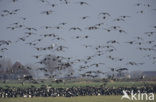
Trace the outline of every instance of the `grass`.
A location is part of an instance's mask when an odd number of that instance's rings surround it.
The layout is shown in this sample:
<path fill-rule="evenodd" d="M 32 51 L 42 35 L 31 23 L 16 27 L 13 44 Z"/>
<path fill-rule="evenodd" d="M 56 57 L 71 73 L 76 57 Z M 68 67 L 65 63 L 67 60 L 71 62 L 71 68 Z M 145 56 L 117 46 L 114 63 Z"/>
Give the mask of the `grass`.
<path fill-rule="evenodd" d="M 4 83 L 0 82 L 0 87 L 6 88 L 7 86 L 12 87 L 27 88 L 32 86 L 37 87 L 41 87 L 43 85 L 50 85 L 51 87 L 58 88 L 63 88 L 78 87 L 83 87 L 88 86 L 101 87 L 99 86 L 104 84 L 104 82 L 100 82 L 86 81 L 82 81 L 80 82 L 72 82 L 60 83 L 58 84 L 53 82 L 52 84 L 52 82 L 48 82 L 36 84 L 31 83 L 27 82 L 23 84 L 25 85 L 22 85 L 22 84 L 18 82 L 19 83 L 14 82 L 10 82 Z M 130 87 L 135 86 L 140 87 L 145 86 L 145 84 L 146 83 L 146 85 L 152 85 L 156 85 L 156 82 L 154 81 L 150 81 L 146 82 L 148 81 L 144 82 L 108 82 L 106 85 L 106 87 Z"/>
<path fill-rule="evenodd" d="M 153 101 L 144 101 L 146 100 L 142 101 L 131 101 L 124 99 L 125 100 L 121 100 L 121 96 L 80 96 L 78 97 L 73 97 L 69 98 L 63 97 L 46 97 L 48 98 L 43 97 L 27 98 L 0 98 L 0 102 L 156 102 L 155 100 Z"/>

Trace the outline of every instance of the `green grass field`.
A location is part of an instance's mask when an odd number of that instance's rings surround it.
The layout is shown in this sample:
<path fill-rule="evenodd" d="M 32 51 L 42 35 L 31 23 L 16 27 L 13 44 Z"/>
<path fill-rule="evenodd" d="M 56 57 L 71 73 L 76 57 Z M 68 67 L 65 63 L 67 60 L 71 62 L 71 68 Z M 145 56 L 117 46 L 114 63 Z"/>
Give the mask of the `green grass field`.
<path fill-rule="evenodd" d="M 79 97 L 73 97 L 69 98 L 61 97 L 49 97 L 45 98 L 41 97 L 35 98 L 0 98 L 0 102 L 156 102 L 156 100 L 152 101 L 131 101 L 124 99 L 125 100 L 121 100 L 121 96 L 83 96 Z"/>
<path fill-rule="evenodd" d="M 99 86 L 105 84 L 104 82 L 96 82 L 88 81 L 90 82 L 86 81 L 82 81 L 80 82 L 72 82 L 60 83 L 58 84 L 53 82 L 52 84 L 52 82 L 48 82 L 36 84 L 26 82 L 26 84 L 25 82 L 23 86 L 21 83 L 11 82 L 4 83 L 0 82 L 0 87 L 1 87 L 5 88 L 9 86 L 9 87 L 13 87 L 26 88 L 33 86 L 36 87 L 41 87 L 43 85 L 50 85 L 51 87 L 58 88 L 63 88 L 78 87 L 83 87 L 88 86 L 101 87 Z M 139 87 L 144 86 L 146 85 L 144 84 L 149 85 L 153 86 L 151 85 L 156 85 L 156 82 L 154 81 L 149 81 L 143 82 L 139 81 L 141 82 L 111 82 L 105 83 L 107 84 L 104 86 L 109 87 L 130 87 L 135 86 Z"/>

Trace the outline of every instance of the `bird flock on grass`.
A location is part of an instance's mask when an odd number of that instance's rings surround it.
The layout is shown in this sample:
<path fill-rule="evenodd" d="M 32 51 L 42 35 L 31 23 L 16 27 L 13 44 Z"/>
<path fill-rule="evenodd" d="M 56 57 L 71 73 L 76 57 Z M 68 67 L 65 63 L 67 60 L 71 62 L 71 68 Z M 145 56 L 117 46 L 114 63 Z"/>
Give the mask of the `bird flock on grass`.
<path fill-rule="evenodd" d="M 120 46 L 128 46 L 132 49 L 136 49 L 138 52 L 143 53 L 142 59 L 150 60 L 152 64 L 156 64 L 156 57 L 154 53 L 156 52 L 156 25 L 147 26 L 150 30 L 146 31 L 141 34 L 136 34 L 136 36 L 132 36 L 129 40 L 124 42 L 121 40 L 115 38 L 112 34 L 119 36 L 126 36 L 130 35 L 130 34 L 125 25 L 128 25 L 133 15 L 119 15 L 116 17 L 110 12 L 106 10 L 96 12 L 96 15 L 79 14 L 80 16 L 76 18 L 78 22 L 83 22 L 84 26 L 80 26 L 76 24 L 72 26 L 71 22 L 60 22 L 56 25 L 52 23 L 49 25 L 40 25 L 36 27 L 30 25 L 30 26 L 26 23 L 30 18 L 20 16 L 19 21 L 15 21 L 15 22 L 7 26 L 6 29 L 13 32 L 20 30 L 24 31 L 22 36 L 17 36 L 17 39 L 15 41 L 7 40 L 0 39 L 0 57 L 2 60 L 4 53 L 8 50 L 12 50 L 8 47 L 13 45 L 11 44 L 16 44 L 23 43 L 38 52 L 32 56 L 36 62 L 33 64 L 40 64 L 42 67 L 43 61 L 52 60 L 43 58 L 47 55 L 50 56 L 54 54 L 59 59 L 60 63 L 62 60 L 66 62 L 61 65 L 67 68 L 71 66 L 75 69 L 77 69 L 82 77 L 90 77 L 94 78 L 99 76 L 100 74 L 104 74 L 107 72 L 102 68 L 108 68 L 112 71 L 116 71 L 118 72 L 123 71 L 127 71 L 131 67 L 143 66 L 146 62 L 142 60 L 138 61 L 130 59 L 126 56 L 121 57 L 115 53 L 119 51 Z M 36 3 L 38 3 L 46 8 L 41 11 L 37 13 L 46 18 L 46 17 L 50 16 L 52 20 L 52 17 L 59 13 L 56 9 L 64 6 L 68 7 L 77 6 L 84 9 L 90 9 L 93 5 L 87 0 L 83 1 L 61 0 L 35 0 Z M 65 56 L 66 52 L 70 51 L 70 46 L 66 46 L 69 39 L 82 43 L 81 45 L 82 49 L 85 49 L 93 52 L 93 54 L 85 56 L 81 58 L 77 58 L 72 56 Z M 147 0 L 149 1 L 143 0 L 142 1 L 136 0 L 132 6 L 135 10 L 135 15 L 140 16 L 144 16 L 148 10 L 152 10 L 153 14 L 156 11 L 151 2 L 153 0 Z M 0 12 L 1 15 L 0 19 L 3 19 L 7 17 L 11 18 L 13 16 L 23 13 L 21 8 L 15 9 L 5 9 Z M 101 38 L 106 35 L 113 39 L 104 40 L 98 44 L 97 43 L 93 44 L 86 41 L 92 41 L 95 37 L 90 34 L 90 32 L 95 34 Z M 105 62 L 106 58 L 109 62 L 118 63 L 118 66 L 111 67 Z M 97 23 L 92 24 L 88 26 L 88 21 L 92 22 L 91 17 L 95 15 Z M 15 5 L 22 0 L 9 0 L 14 3 L 11 5 Z M 47 71 L 47 69 L 43 67 L 36 69 L 43 71 Z M 50 42 L 43 46 L 41 44 L 48 40 Z M 59 35 L 59 31 L 72 33 L 73 34 L 60 33 Z M 58 65 L 58 69 L 61 70 L 60 65 Z M 103 34 L 98 34 L 99 30 Z M 64 38 L 67 34 L 68 39 Z M 144 29 L 140 28 L 140 32 Z M 100 58 L 100 61 L 95 60 Z M 79 68 L 75 68 L 76 65 Z M 45 33 L 41 31 L 45 31 Z M 59 20 L 62 21 L 62 19 Z M 31 68 L 28 69 L 31 70 Z"/>

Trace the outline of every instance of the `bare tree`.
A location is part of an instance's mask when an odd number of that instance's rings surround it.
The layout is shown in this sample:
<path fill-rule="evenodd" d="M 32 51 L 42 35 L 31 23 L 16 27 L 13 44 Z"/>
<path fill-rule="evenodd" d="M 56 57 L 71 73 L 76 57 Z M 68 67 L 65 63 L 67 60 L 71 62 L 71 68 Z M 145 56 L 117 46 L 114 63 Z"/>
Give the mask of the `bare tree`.
<path fill-rule="evenodd" d="M 26 66 L 25 64 L 25 68 L 29 71 L 29 73 L 32 75 L 33 79 L 39 79 L 43 74 L 44 76 L 44 72 L 42 72 L 38 70 L 39 66 L 31 64 L 27 64 Z"/>
<path fill-rule="evenodd" d="M 134 71 L 132 71 L 131 74 L 132 78 L 136 79 L 141 77 L 143 72 L 144 71 L 138 70 Z"/>
<path fill-rule="evenodd" d="M 0 70 L 4 72 L 5 72 L 11 69 L 13 64 L 12 63 L 10 59 L 8 59 L 2 58 L 4 59 L 0 59 Z"/>
<path fill-rule="evenodd" d="M 45 68 L 46 69 L 47 69 L 52 77 L 59 76 L 60 75 L 64 75 L 69 76 L 73 74 L 74 70 L 72 68 L 72 64 L 69 62 L 64 60 L 67 59 L 61 56 L 49 55 L 48 55 L 44 57 L 45 58 L 41 60 L 41 63 L 44 64 Z"/>

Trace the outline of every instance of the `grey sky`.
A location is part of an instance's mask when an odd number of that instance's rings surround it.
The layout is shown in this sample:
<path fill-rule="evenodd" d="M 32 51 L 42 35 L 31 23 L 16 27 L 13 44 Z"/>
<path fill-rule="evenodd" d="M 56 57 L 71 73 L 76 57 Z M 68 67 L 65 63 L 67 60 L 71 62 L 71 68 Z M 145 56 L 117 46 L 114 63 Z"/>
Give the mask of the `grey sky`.
<path fill-rule="evenodd" d="M 43 3 L 39 0 L 19 0 L 13 4 L 12 0 L 0 0 L 0 14 L 2 14 L 5 9 L 9 10 L 20 9 L 15 15 L 8 15 L 4 17 L 0 17 L 0 40 L 11 40 L 13 43 L 9 46 L 6 47 L 10 50 L 4 52 L 0 52 L 0 54 L 7 58 L 11 58 L 13 62 L 15 61 L 19 61 L 25 64 L 35 63 L 39 61 L 32 56 L 37 55 L 55 54 L 72 57 L 73 59 L 80 58 L 84 58 L 91 55 L 95 54 L 95 47 L 100 44 L 107 45 L 106 42 L 110 40 L 117 40 L 120 44 L 114 45 L 117 50 L 111 53 L 105 52 L 103 56 L 94 58 L 90 63 L 100 62 L 105 64 L 103 67 L 102 65 L 100 70 L 107 71 L 109 67 L 126 67 L 130 70 L 156 70 L 156 64 L 152 64 L 153 60 L 143 56 L 150 54 L 154 57 L 156 55 L 155 51 L 140 51 L 137 49 L 140 45 L 129 45 L 124 42 L 136 40 L 135 37 L 138 36 L 142 37 L 144 39 L 143 43 L 147 41 L 152 40 L 156 41 L 156 34 L 152 37 L 148 37 L 143 33 L 147 32 L 156 31 L 152 26 L 156 26 L 156 10 L 152 10 L 156 8 L 156 0 L 84 0 L 89 4 L 81 6 L 77 3 L 81 0 L 68 0 L 70 3 L 67 5 L 62 2 L 58 0 L 49 0 L 50 4 L 54 3 L 57 7 L 53 8 L 47 3 Z M 42 37 L 39 36 L 48 33 L 55 33 L 66 40 L 64 41 L 55 42 L 50 38 L 46 38 L 35 46 L 38 47 L 48 46 L 54 43 L 58 45 L 61 44 L 68 47 L 65 52 L 54 52 L 50 50 L 46 51 L 36 51 L 35 48 L 31 47 L 25 43 L 29 42 Z M 18 38 L 24 36 L 24 33 L 28 31 L 24 28 L 14 29 L 16 30 L 5 29 L 15 22 L 20 22 L 18 23 L 23 24 L 27 27 L 33 27 L 37 29 L 37 35 L 32 35 L 31 37 L 27 38 L 25 42 L 21 41 L 14 43 Z M 107 32 L 104 28 L 108 28 L 112 26 L 120 26 L 127 33 L 120 33 L 116 31 Z M 61 30 L 53 29 L 45 30 L 44 26 L 56 26 L 63 22 L 67 23 Z M 92 26 L 99 23 L 104 23 L 104 25 L 100 27 L 100 29 L 90 31 L 86 29 L 88 26 Z M 112 15 L 105 20 L 103 20 L 98 14 L 101 12 L 107 12 Z M 122 62 L 112 61 L 107 58 L 109 55 L 125 59 Z M 140 66 L 130 66 L 125 64 L 130 61 L 135 61 L 139 63 L 146 63 Z M 112 21 L 121 16 L 131 16 L 124 21 L 118 22 Z M 53 10 L 54 12 L 49 15 L 41 14 L 41 12 L 46 10 Z M 87 39 L 74 39 L 74 36 L 83 36 L 87 35 L 90 37 Z M 72 27 L 80 27 L 83 31 L 68 31 Z M 84 44 L 91 45 L 94 47 L 86 49 L 82 46 Z M 84 16 L 89 16 L 85 21 L 80 19 Z M 149 44 L 144 44 L 140 47 L 149 47 Z M 142 6 L 137 7 L 136 4 L 138 3 L 142 3 Z M 146 7 L 147 3 L 151 5 L 151 7 Z M 143 10 L 143 14 L 136 12 Z M 22 17 L 26 17 L 26 20 L 22 20 Z M 77 67 L 80 65 L 74 65 Z M 156 44 L 156 42 L 153 43 Z"/>

